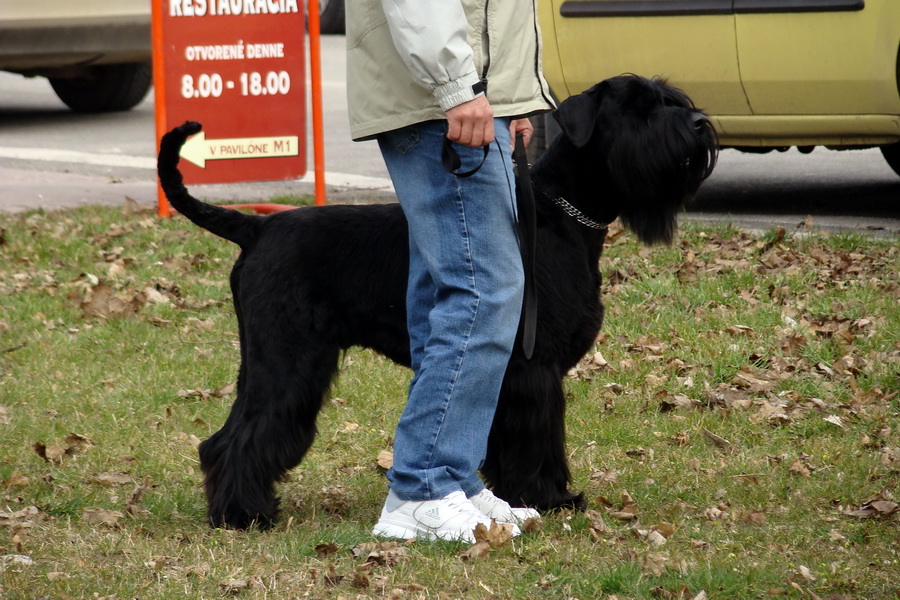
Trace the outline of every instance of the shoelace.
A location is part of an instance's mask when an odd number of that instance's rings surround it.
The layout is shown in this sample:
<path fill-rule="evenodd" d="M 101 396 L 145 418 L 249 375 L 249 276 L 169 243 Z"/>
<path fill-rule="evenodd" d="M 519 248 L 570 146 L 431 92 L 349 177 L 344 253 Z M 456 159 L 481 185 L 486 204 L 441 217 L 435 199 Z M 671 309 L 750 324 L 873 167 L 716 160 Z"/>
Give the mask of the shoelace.
<path fill-rule="evenodd" d="M 463 495 L 450 499 L 447 503 L 448 508 L 453 509 L 458 512 L 464 514 L 474 517 L 482 517 L 486 516 L 478 510 L 470 500 Z"/>

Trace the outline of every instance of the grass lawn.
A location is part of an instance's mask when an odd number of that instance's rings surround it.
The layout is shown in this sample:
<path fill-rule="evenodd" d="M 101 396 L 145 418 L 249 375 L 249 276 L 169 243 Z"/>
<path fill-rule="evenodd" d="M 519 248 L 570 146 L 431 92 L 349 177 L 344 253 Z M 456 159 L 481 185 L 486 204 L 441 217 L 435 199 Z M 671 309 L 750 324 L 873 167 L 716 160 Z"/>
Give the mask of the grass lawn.
<path fill-rule="evenodd" d="M 900 243 L 857 236 L 769 233 L 756 237 L 734 229 L 686 225 L 672 247 L 641 248 L 630 234 L 614 230 L 601 263 L 608 319 L 594 349 L 568 377 L 568 444 L 575 486 L 589 498 L 589 512 L 547 514 L 538 530 L 474 557 L 460 543 L 379 543 L 369 535 L 387 491 L 379 454 L 389 450 L 410 373 L 367 350 L 349 350 L 319 423 L 320 437 L 303 463 L 280 485 L 283 519 L 271 533 L 208 529 L 195 446 L 221 426 L 232 402 L 238 359 L 237 335 L 227 279 L 237 248 L 180 219 L 162 220 L 136 209 L 85 208 L 0 216 L 0 599 L 400 598 L 719 599 L 784 598 L 863 599 L 900 598 Z"/>

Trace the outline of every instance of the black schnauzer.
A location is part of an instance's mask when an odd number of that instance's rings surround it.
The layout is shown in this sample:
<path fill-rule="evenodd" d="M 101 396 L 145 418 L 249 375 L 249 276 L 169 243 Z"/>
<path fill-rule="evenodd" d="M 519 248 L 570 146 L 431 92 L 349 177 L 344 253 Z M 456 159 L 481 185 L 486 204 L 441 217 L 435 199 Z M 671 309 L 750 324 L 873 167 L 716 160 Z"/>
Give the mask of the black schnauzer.
<path fill-rule="evenodd" d="M 177 168 L 180 146 L 202 126 L 189 122 L 163 136 L 157 169 L 170 204 L 196 224 L 242 247 L 230 279 L 239 327 L 241 359 L 236 400 L 224 426 L 199 447 L 211 526 L 271 528 L 279 515 L 274 483 L 300 462 L 316 436 L 316 419 L 344 349 L 354 346 L 370 347 L 402 365 L 410 365 L 405 309 L 408 260 L 407 225 L 399 205 L 308 207 L 267 216 L 250 215 L 200 202 L 190 195 Z M 554 115 L 563 131 L 531 169 L 537 225 L 534 275 L 538 304 L 535 347 L 529 360 L 518 346 L 507 368 L 482 474 L 497 495 L 513 504 L 547 510 L 587 506 L 582 495 L 569 492 L 570 475 L 565 450 L 563 377 L 593 345 L 603 318 L 598 267 L 608 223 L 618 218 L 645 243 L 671 242 L 678 212 L 710 174 L 717 158 L 717 141 L 711 124 L 684 93 L 659 81 L 628 75 L 606 80 L 562 102 Z"/>

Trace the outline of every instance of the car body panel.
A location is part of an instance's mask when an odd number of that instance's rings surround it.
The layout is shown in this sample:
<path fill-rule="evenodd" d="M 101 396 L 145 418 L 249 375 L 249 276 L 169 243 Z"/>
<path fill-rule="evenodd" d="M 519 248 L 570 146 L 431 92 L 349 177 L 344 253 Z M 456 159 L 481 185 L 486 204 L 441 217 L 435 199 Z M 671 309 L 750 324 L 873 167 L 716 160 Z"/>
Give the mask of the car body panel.
<path fill-rule="evenodd" d="M 737 37 L 742 81 L 755 114 L 900 114 L 900 97 L 897 86 L 897 54 L 900 37 L 900 2 L 880 3 L 869 0 L 864 11 L 776 14 L 737 14 Z"/>
<path fill-rule="evenodd" d="M 560 14 L 560 8 L 572 1 L 550 0 L 553 10 L 556 49 L 562 65 L 562 74 L 549 81 L 553 89 L 562 82 L 567 95 L 581 92 L 603 78 L 624 73 L 650 74 L 660 76 L 680 86 L 684 85 L 689 94 L 726 109 L 731 114 L 750 114 L 750 106 L 742 88 L 735 46 L 734 15 L 714 15 L 692 16 L 672 20 L 669 26 L 661 27 L 661 17 L 615 17 L 615 27 L 608 27 L 604 19 L 567 17 Z M 643 48 L 639 54 L 631 50 L 637 42 Z M 598 66 L 602 64 L 603 76 L 598 76 Z"/>
<path fill-rule="evenodd" d="M 898 90 L 898 50 L 900 46 L 900 3 L 896 0 L 542 0 L 541 19 L 545 45 L 544 73 L 559 100 L 579 92 L 600 80 L 626 72 L 663 77 L 689 94 L 712 118 L 723 146 L 750 146 L 769 147 L 823 145 L 846 147 L 889 144 L 900 140 L 900 94 Z"/>
<path fill-rule="evenodd" d="M 150 31 L 150 5 L 148 0 L 42 0 L 38 2 L 7 2 L 0 6 L 0 69 L 31 75 L 67 75 L 75 72 L 79 66 L 147 61 L 151 54 Z"/>
<path fill-rule="evenodd" d="M 775 147 L 780 148 L 795 146 L 859 147 L 884 145 L 900 141 L 900 115 L 759 115 L 747 116 L 725 115 L 712 115 L 711 120 L 717 131 L 721 146 Z"/>

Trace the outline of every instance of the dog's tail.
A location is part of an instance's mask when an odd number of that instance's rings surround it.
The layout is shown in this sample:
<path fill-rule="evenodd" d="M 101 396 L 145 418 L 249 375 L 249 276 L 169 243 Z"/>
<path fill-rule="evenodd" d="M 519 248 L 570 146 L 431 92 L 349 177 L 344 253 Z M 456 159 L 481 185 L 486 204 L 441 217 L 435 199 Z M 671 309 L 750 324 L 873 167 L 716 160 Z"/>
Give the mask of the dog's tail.
<path fill-rule="evenodd" d="M 244 214 L 238 211 L 205 203 L 193 197 L 184 186 L 183 178 L 178 168 L 180 150 L 187 138 L 201 131 L 202 127 L 200 123 L 189 121 L 165 134 L 161 140 L 157 166 L 160 182 L 167 199 L 176 210 L 197 225 L 244 248 L 252 244 L 257 238 L 261 223 L 262 216 Z"/>

